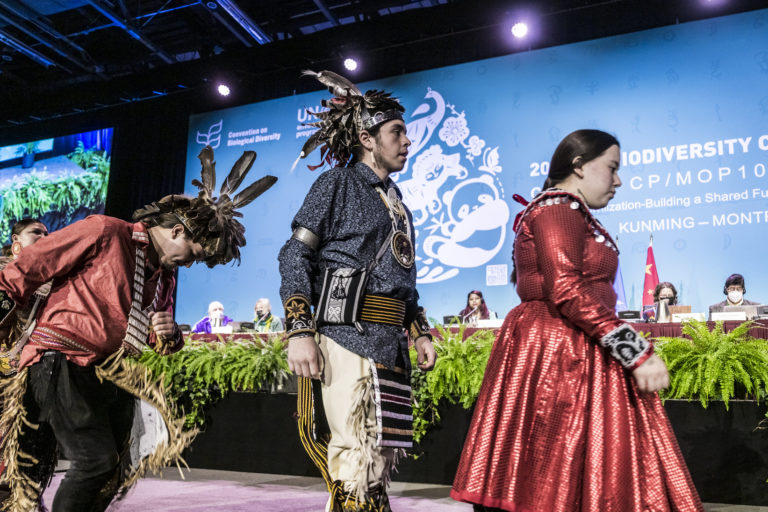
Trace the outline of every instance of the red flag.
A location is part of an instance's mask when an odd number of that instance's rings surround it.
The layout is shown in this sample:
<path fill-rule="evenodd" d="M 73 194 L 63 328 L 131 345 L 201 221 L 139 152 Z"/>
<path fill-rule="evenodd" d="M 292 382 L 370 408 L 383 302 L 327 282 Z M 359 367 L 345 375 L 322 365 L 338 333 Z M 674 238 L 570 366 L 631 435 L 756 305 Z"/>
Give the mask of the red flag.
<path fill-rule="evenodd" d="M 643 298 L 642 303 L 645 310 L 645 306 L 653 306 L 654 302 L 653 293 L 659 281 L 652 244 L 652 235 L 651 237 L 647 251 L 647 256 L 645 270 L 643 293 Z"/>

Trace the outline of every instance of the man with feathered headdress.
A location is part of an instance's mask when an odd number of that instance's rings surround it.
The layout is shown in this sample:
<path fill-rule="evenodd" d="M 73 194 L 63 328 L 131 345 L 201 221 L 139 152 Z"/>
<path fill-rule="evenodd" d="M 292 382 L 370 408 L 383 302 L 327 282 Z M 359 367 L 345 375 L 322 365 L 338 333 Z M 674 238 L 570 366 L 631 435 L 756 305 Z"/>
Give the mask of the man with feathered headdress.
<path fill-rule="evenodd" d="M 301 159 L 320 146 L 322 162 L 339 165 L 318 177 L 292 222 L 293 235 L 280 251 L 281 293 L 285 308 L 289 366 L 300 377 L 298 404 L 301 442 L 325 478 L 330 495 L 326 510 L 335 512 L 345 510 L 390 511 L 385 489 L 396 460 L 412 443 L 412 417 L 407 330 L 417 350 L 417 364 L 423 371 L 433 368 L 436 357 L 423 308 L 418 307 L 412 216 L 401 200 L 401 193 L 389 175 L 403 170 L 410 144 L 402 116 L 404 108 L 387 93 L 376 91 L 360 92 L 351 82 L 333 72 L 307 73 L 326 85 L 335 97 L 322 103 L 327 110 L 313 114 L 319 121 L 310 124 L 319 128 L 302 147 Z M 330 430 L 330 438 L 315 437 L 312 379 L 319 379 L 325 416 Z"/>
<path fill-rule="evenodd" d="M 267 176 L 234 195 L 255 160 L 255 152 L 245 152 L 225 179 L 218 196 L 214 198 L 215 164 L 210 146 L 201 151 L 202 181 L 192 181 L 200 190 L 197 198 L 173 194 L 134 212 L 134 223 L 97 214 L 65 227 L 26 249 L 23 257 L 7 265 L 0 273 L 0 324 L 16 306 L 23 307 L 41 284 L 53 280 L 52 289 L 22 350 L 19 374 L 0 385 L 2 448 L 6 469 L 1 480 L 9 484 L 11 493 L 3 508 L 15 512 L 35 510 L 46 481 L 39 473 L 24 431 L 44 424 L 51 429 L 71 464 L 53 500 L 55 512 L 104 511 L 118 491 L 127 489 L 147 470 L 155 471 L 178 460 L 196 433 L 183 431 L 183 421 L 165 400 L 161 383 L 150 380 L 145 371 L 125 356 L 138 354 L 147 347 L 165 355 L 180 350 L 184 342 L 173 316 L 174 273 L 177 267 L 204 261 L 209 267 L 240 259 L 239 248 L 245 244 L 244 228 L 235 218 L 243 215 L 237 211 L 275 183 L 276 178 Z M 155 415 L 159 434 L 154 446 L 137 457 L 137 450 L 130 450 L 134 412 L 149 408 Z"/>

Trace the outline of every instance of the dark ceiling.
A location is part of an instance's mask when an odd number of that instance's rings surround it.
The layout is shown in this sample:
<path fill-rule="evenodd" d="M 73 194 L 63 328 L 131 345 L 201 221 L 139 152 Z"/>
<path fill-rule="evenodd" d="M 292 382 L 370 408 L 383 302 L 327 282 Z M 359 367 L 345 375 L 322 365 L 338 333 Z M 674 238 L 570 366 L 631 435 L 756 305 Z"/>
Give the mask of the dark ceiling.
<path fill-rule="evenodd" d="M 231 100 L 239 103 L 292 93 L 304 86 L 297 80 L 298 70 L 306 67 L 340 69 L 343 56 L 360 55 L 365 66 L 354 79 L 360 80 L 486 57 L 764 7 L 766 2 L 749 0 L 564 0 L 532 2 L 459 0 L 0 0 L 0 127 L 16 126 L 156 98 L 208 91 L 216 80 L 226 78 L 249 92 Z M 517 47 L 503 36 L 511 21 L 526 12 L 544 19 L 545 35 Z"/>

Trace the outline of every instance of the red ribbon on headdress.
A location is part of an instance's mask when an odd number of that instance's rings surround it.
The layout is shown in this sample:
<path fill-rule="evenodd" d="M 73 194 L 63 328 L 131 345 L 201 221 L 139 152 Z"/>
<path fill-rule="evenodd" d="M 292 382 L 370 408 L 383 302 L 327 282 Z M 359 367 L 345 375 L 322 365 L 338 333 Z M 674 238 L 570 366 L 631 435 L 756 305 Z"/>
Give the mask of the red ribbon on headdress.
<path fill-rule="evenodd" d="M 312 171 L 322 167 L 327 164 L 332 166 L 332 157 L 330 153 L 328 145 L 326 143 L 321 149 L 321 159 L 319 165 L 307 165 L 308 169 Z"/>
<path fill-rule="evenodd" d="M 526 199 L 521 196 L 517 194 L 513 194 L 512 198 L 517 202 L 526 207 L 530 203 Z M 516 232 L 521 218 L 525 210 L 525 208 L 516 214 L 513 226 L 513 231 Z"/>

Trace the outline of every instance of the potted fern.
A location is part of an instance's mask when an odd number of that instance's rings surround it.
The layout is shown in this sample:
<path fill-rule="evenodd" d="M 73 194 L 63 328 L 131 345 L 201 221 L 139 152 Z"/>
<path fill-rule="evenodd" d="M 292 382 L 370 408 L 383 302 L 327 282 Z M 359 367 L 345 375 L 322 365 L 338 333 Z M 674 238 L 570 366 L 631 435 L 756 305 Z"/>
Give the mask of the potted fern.
<path fill-rule="evenodd" d="M 656 340 L 660 357 L 665 360 L 671 376 L 669 389 L 664 393 L 663 398 L 698 399 L 703 407 L 707 408 L 710 400 L 721 400 L 726 410 L 732 397 L 756 401 L 763 399 L 768 381 L 768 341 L 749 337 L 749 331 L 754 322 L 745 322 L 730 332 L 724 332 L 723 323 L 718 321 L 711 331 L 706 322 L 691 321 L 685 323 L 682 328 L 683 337 L 661 337 Z"/>
<path fill-rule="evenodd" d="M 766 415 L 766 386 L 768 382 L 768 340 L 755 339 L 748 334 L 754 322 L 746 322 L 729 332 L 724 331 L 722 322 L 717 322 L 711 330 L 706 322 L 691 321 L 682 325 L 682 337 L 661 337 L 656 339 L 658 355 L 667 363 L 670 374 L 670 387 L 662 393 L 666 409 L 695 484 L 704 501 L 768 506 L 768 434 L 755 428 Z"/>
<path fill-rule="evenodd" d="M 161 356 L 150 350 L 146 350 L 139 361 L 156 377 L 162 376 L 168 391 L 168 396 L 186 415 L 186 427 L 204 428 L 210 407 L 227 395 L 238 392 L 255 393 L 261 390 L 273 388 L 287 380 L 289 376 L 284 340 L 278 335 L 266 341 L 257 340 L 253 343 L 233 341 L 220 336 L 220 341 L 209 343 L 193 341 L 190 335 L 183 350 L 170 356 Z"/>

